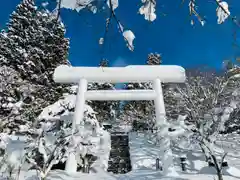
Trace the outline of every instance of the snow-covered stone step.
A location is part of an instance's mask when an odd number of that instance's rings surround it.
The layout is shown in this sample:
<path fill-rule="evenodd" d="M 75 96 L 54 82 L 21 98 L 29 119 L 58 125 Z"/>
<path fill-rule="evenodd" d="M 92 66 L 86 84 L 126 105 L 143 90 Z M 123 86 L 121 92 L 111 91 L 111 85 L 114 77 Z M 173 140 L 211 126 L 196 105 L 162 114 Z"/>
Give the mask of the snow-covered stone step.
<path fill-rule="evenodd" d="M 108 166 L 108 172 L 112 172 L 116 174 L 121 173 L 126 173 L 130 171 L 131 171 L 131 162 L 129 148 L 129 138 L 127 133 L 121 132 L 115 132 L 111 133 L 111 149 Z"/>

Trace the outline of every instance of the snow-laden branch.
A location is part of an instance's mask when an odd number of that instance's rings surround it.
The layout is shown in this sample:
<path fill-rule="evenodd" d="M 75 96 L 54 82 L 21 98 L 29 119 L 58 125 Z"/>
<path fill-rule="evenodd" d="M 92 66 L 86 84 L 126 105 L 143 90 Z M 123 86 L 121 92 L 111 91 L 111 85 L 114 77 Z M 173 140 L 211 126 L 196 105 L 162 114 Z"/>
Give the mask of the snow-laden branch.
<path fill-rule="evenodd" d="M 96 6 L 93 6 L 92 3 L 96 0 L 57 0 L 60 5 L 61 8 L 71 9 L 72 10 L 76 10 L 78 12 L 83 9 L 88 7 L 93 13 L 96 13 Z"/>
<path fill-rule="evenodd" d="M 214 77 L 214 79 L 210 79 L 204 76 L 202 77 L 197 77 L 189 78 L 185 88 L 177 88 L 178 92 L 181 94 L 183 103 L 183 110 L 186 114 L 190 114 L 189 121 L 193 122 L 195 125 L 194 131 L 200 139 L 204 140 L 210 143 L 210 144 L 214 142 L 217 137 L 220 133 L 225 131 L 225 123 L 230 120 L 230 114 L 238 107 L 239 103 L 239 99 L 234 93 L 236 88 L 238 88 L 238 82 L 234 82 L 227 79 L 223 77 Z"/>
<path fill-rule="evenodd" d="M 131 30 L 127 30 L 123 32 L 123 36 L 127 43 L 128 48 L 133 51 L 134 49 L 133 41 L 135 38 L 135 36 Z"/>
<path fill-rule="evenodd" d="M 151 21 L 154 21 L 157 17 L 155 10 L 156 12 L 156 0 L 142 0 L 143 5 L 141 7 L 139 10 L 139 12 L 142 16 L 143 14 L 145 18 L 145 20 Z"/>
<path fill-rule="evenodd" d="M 109 8 L 110 8 L 114 11 L 118 6 L 118 0 L 107 0 L 107 4 Z"/>
<path fill-rule="evenodd" d="M 99 39 L 99 44 L 102 45 L 104 44 L 106 33 L 108 32 L 108 28 L 111 21 L 113 19 L 117 22 L 117 26 L 126 43 L 129 50 L 133 51 L 134 49 L 133 40 L 134 42 L 135 37 L 134 33 L 130 30 L 129 29 L 125 29 L 117 17 L 115 11 L 119 6 L 119 1 L 117 0 L 105 0 L 107 6 L 110 10 L 110 14 L 107 20 L 104 36 Z M 58 4 L 57 8 L 55 9 L 60 9 L 59 7 L 68 9 L 75 10 L 78 12 L 85 8 L 86 8 L 93 12 L 94 13 L 96 13 L 100 8 L 95 5 L 96 0 L 57 0 Z M 138 13 L 144 16 L 145 20 L 150 21 L 155 21 L 157 17 L 156 9 L 157 1 L 155 0 L 141 0 L 142 6 L 139 8 Z M 216 2 L 217 6 L 216 12 L 217 18 L 217 22 L 218 24 L 222 24 L 229 16 L 238 26 L 238 23 L 235 18 L 230 15 L 230 12 L 228 8 L 229 7 L 227 2 L 226 1 L 214 0 Z M 194 15 L 203 27 L 206 22 L 205 19 L 199 14 L 197 5 L 196 4 L 196 0 L 189 0 L 189 4 L 188 4 L 190 16 Z M 192 18 L 191 22 L 192 26 L 195 23 L 193 19 Z M 182 5 L 185 1 L 186 0 L 182 0 Z"/>
<path fill-rule="evenodd" d="M 230 12 L 228 8 L 228 3 L 224 1 L 216 0 L 216 2 L 218 6 L 216 10 L 216 13 L 218 18 L 217 22 L 218 24 L 222 24 L 230 15 Z"/>

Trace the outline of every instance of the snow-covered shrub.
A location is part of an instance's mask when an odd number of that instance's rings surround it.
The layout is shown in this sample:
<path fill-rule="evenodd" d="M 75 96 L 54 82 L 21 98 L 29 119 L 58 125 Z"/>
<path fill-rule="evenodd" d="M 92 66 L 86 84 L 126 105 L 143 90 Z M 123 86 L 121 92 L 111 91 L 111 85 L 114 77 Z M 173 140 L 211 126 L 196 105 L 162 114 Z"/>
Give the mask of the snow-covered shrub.
<path fill-rule="evenodd" d="M 147 137 L 151 142 L 154 142 L 159 145 L 160 149 L 159 150 L 159 155 L 162 165 L 164 174 L 170 176 L 178 176 L 178 174 L 175 169 L 174 165 L 173 160 L 172 148 L 173 144 L 179 143 L 179 139 L 183 137 L 188 137 L 190 134 L 188 130 L 190 127 L 185 124 L 186 114 L 185 116 L 179 115 L 177 119 L 173 119 L 165 122 L 166 123 L 161 123 L 161 126 L 157 128 L 159 129 L 153 131 L 153 132 L 148 134 Z"/>
<path fill-rule="evenodd" d="M 52 166 L 60 162 L 64 163 L 73 150 L 76 155 L 77 162 L 79 167 L 81 167 L 90 159 L 86 159 L 91 155 L 97 157 L 97 159 L 92 166 L 102 167 L 106 170 L 107 161 L 109 156 L 110 148 L 110 135 L 105 131 L 101 128 L 96 118 L 95 113 L 89 105 L 85 105 L 84 118 L 81 124 L 77 126 L 75 132 L 72 131 L 72 121 L 76 97 L 76 95 L 65 94 L 62 99 L 47 107 L 43 109 L 42 113 L 38 116 L 38 127 L 41 132 L 38 141 L 34 140 L 27 150 L 27 158 L 28 162 L 32 164 L 35 169 L 39 170 L 42 178 L 46 177 Z"/>
<path fill-rule="evenodd" d="M 176 89 L 181 97 L 178 98 L 182 105 L 178 111 L 188 115 L 187 120 L 190 123 L 194 124 L 197 131 L 207 140 L 209 136 L 213 136 L 224 130 L 224 125 L 227 120 L 229 120 L 230 114 L 238 107 L 239 101 L 239 97 L 234 95 L 234 93 L 238 87 L 238 82 L 230 79 L 226 77 L 214 75 L 202 75 L 198 76 L 189 76 L 185 86 L 179 87 Z"/>
<path fill-rule="evenodd" d="M 26 136 L 20 136 L 10 135 L 6 133 L 1 133 L 0 136 L 0 147 L 3 151 L 1 152 L 3 152 L 0 157 L 1 159 L 0 168 L 1 176 L 0 178 L 13 179 L 17 179 L 21 170 L 24 165 L 25 155 L 25 147 L 27 147 L 31 138 L 30 138 Z"/>
<path fill-rule="evenodd" d="M 30 164 L 30 169 L 35 169 L 39 172 L 40 176 L 41 179 L 45 179 L 52 167 L 54 165 L 58 163 L 63 159 L 66 148 L 67 140 L 63 135 L 60 135 L 60 131 L 58 136 L 54 135 L 50 133 L 46 133 L 42 132 L 42 135 L 32 141 L 28 146 L 26 150 L 25 156 L 26 162 Z"/>
<path fill-rule="evenodd" d="M 235 95 L 236 90 L 239 89 L 239 82 L 233 79 L 222 76 L 210 75 L 212 76 L 203 76 L 189 77 L 185 87 L 178 87 L 177 89 L 181 96 L 180 99 L 182 103 L 181 111 L 186 113 L 188 116 L 187 121 L 193 125 L 191 131 L 193 132 L 191 137 L 193 141 L 199 144 L 202 150 L 206 157 L 206 160 L 211 159 L 213 162 L 218 175 L 220 180 L 221 180 L 222 176 L 222 167 L 218 163 L 216 159 L 216 152 L 219 151 L 214 144 L 219 134 L 225 130 L 225 124 L 229 119 L 231 114 L 235 109 L 239 107 L 239 96 Z M 227 154 L 223 151 L 222 156 L 222 162 Z"/>

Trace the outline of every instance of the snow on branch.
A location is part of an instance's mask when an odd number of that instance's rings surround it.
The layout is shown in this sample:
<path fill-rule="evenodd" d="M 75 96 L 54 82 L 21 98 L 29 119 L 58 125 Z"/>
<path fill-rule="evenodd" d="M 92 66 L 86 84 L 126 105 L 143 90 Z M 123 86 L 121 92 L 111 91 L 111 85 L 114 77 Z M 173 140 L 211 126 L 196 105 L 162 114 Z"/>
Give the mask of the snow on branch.
<path fill-rule="evenodd" d="M 104 36 L 99 39 L 99 45 L 103 45 L 105 41 L 105 37 L 107 33 L 112 19 L 114 19 L 121 34 L 123 36 L 129 50 L 133 51 L 134 49 L 133 42 L 135 38 L 134 34 L 131 30 L 127 29 L 126 31 L 118 19 L 116 15 L 115 11 L 119 6 L 119 0 L 106 0 L 102 2 L 105 2 L 107 6 L 110 10 L 110 14 L 106 21 L 106 27 L 105 31 Z M 75 10 L 78 12 L 85 8 L 87 8 L 95 14 L 98 10 L 100 8 L 93 4 L 98 0 L 57 0 L 58 4 L 57 8 L 58 12 L 60 11 L 61 8 L 65 8 L 73 10 Z M 141 0 L 142 5 L 139 9 L 138 12 L 142 15 L 144 16 L 145 20 L 153 22 L 157 18 L 156 11 L 157 0 Z M 240 27 L 239 23 L 237 22 L 236 18 L 231 16 L 228 7 L 228 3 L 224 1 L 218 0 L 214 0 L 217 4 L 216 14 L 218 19 L 217 20 L 217 24 L 221 24 L 229 17 L 231 17 L 231 18 L 235 24 L 236 24 Z M 188 4 L 190 16 L 194 15 L 203 27 L 206 22 L 205 19 L 200 15 L 198 11 L 198 7 L 196 4 L 196 0 L 189 0 L 189 4 Z M 194 20 L 192 19 L 190 24 L 194 25 Z M 186 0 L 182 0 L 182 5 L 185 1 Z"/>
<path fill-rule="evenodd" d="M 196 77 L 189 77 L 185 87 L 177 89 L 181 96 L 183 103 L 183 111 L 189 115 L 189 121 L 196 125 L 196 130 L 200 137 L 212 143 L 219 133 L 225 131 L 225 124 L 229 119 L 230 115 L 237 107 L 239 103 L 239 99 L 233 95 L 235 89 L 239 86 L 238 82 L 233 81 L 224 77 L 213 77 L 200 76 Z"/>
<path fill-rule="evenodd" d="M 114 11 L 118 6 L 118 0 L 107 0 L 107 4 L 109 8 L 110 8 Z"/>
<path fill-rule="evenodd" d="M 142 16 L 143 14 L 145 18 L 145 20 L 151 21 L 154 21 L 155 20 L 157 16 L 155 12 L 156 10 L 156 0 L 142 0 L 143 5 L 141 7 L 139 10 L 139 12 Z"/>
<path fill-rule="evenodd" d="M 96 6 L 92 5 L 92 3 L 96 0 L 58 0 L 58 4 L 60 4 L 60 7 L 63 8 L 74 10 L 76 10 L 78 12 L 85 8 L 86 8 L 90 9 L 94 14 L 95 12 L 96 14 L 97 10 Z"/>
<path fill-rule="evenodd" d="M 228 8 L 228 3 L 224 1 L 216 0 L 216 2 L 218 6 L 216 10 L 216 15 L 217 13 L 218 21 L 217 19 L 218 24 L 222 24 L 230 15 L 230 12 Z"/>
<path fill-rule="evenodd" d="M 108 6 L 110 11 L 110 15 L 108 19 L 107 17 L 106 24 L 106 29 L 105 27 L 104 37 L 101 37 L 99 40 L 99 44 L 102 45 L 103 45 L 108 31 L 109 29 L 110 24 L 111 24 L 113 18 L 116 21 L 117 25 L 117 27 L 119 31 L 123 36 L 127 46 L 129 49 L 129 50 L 133 51 L 134 49 L 133 41 L 135 38 L 135 37 L 134 33 L 130 30 L 124 30 L 124 28 L 120 21 L 116 15 L 115 10 L 118 6 L 118 0 L 108 0 L 107 3 Z"/>
<path fill-rule="evenodd" d="M 126 30 L 123 32 L 123 36 L 127 43 L 127 47 L 132 51 L 134 50 L 133 40 L 135 39 L 135 36 L 131 30 Z"/>

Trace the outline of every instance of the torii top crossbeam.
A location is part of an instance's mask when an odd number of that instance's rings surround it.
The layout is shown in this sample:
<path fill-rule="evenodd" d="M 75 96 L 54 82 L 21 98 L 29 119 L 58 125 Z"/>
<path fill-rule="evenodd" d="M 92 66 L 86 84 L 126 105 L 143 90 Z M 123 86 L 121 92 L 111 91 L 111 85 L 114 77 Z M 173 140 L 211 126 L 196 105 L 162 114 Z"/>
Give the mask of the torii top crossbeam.
<path fill-rule="evenodd" d="M 108 82 L 115 83 L 138 82 L 145 82 L 152 81 L 155 79 L 159 79 L 163 82 L 168 83 L 180 83 L 184 82 L 186 78 L 185 75 L 185 69 L 180 66 L 172 65 L 146 65 L 138 66 L 140 65 L 135 66 L 117 67 L 73 67 L 65 65 L 61 65 L 55 69 L 54 76 L 54 81 L 60 83 L 78 83 L 81 78 L 85 79 L 89 82 Z"/>

